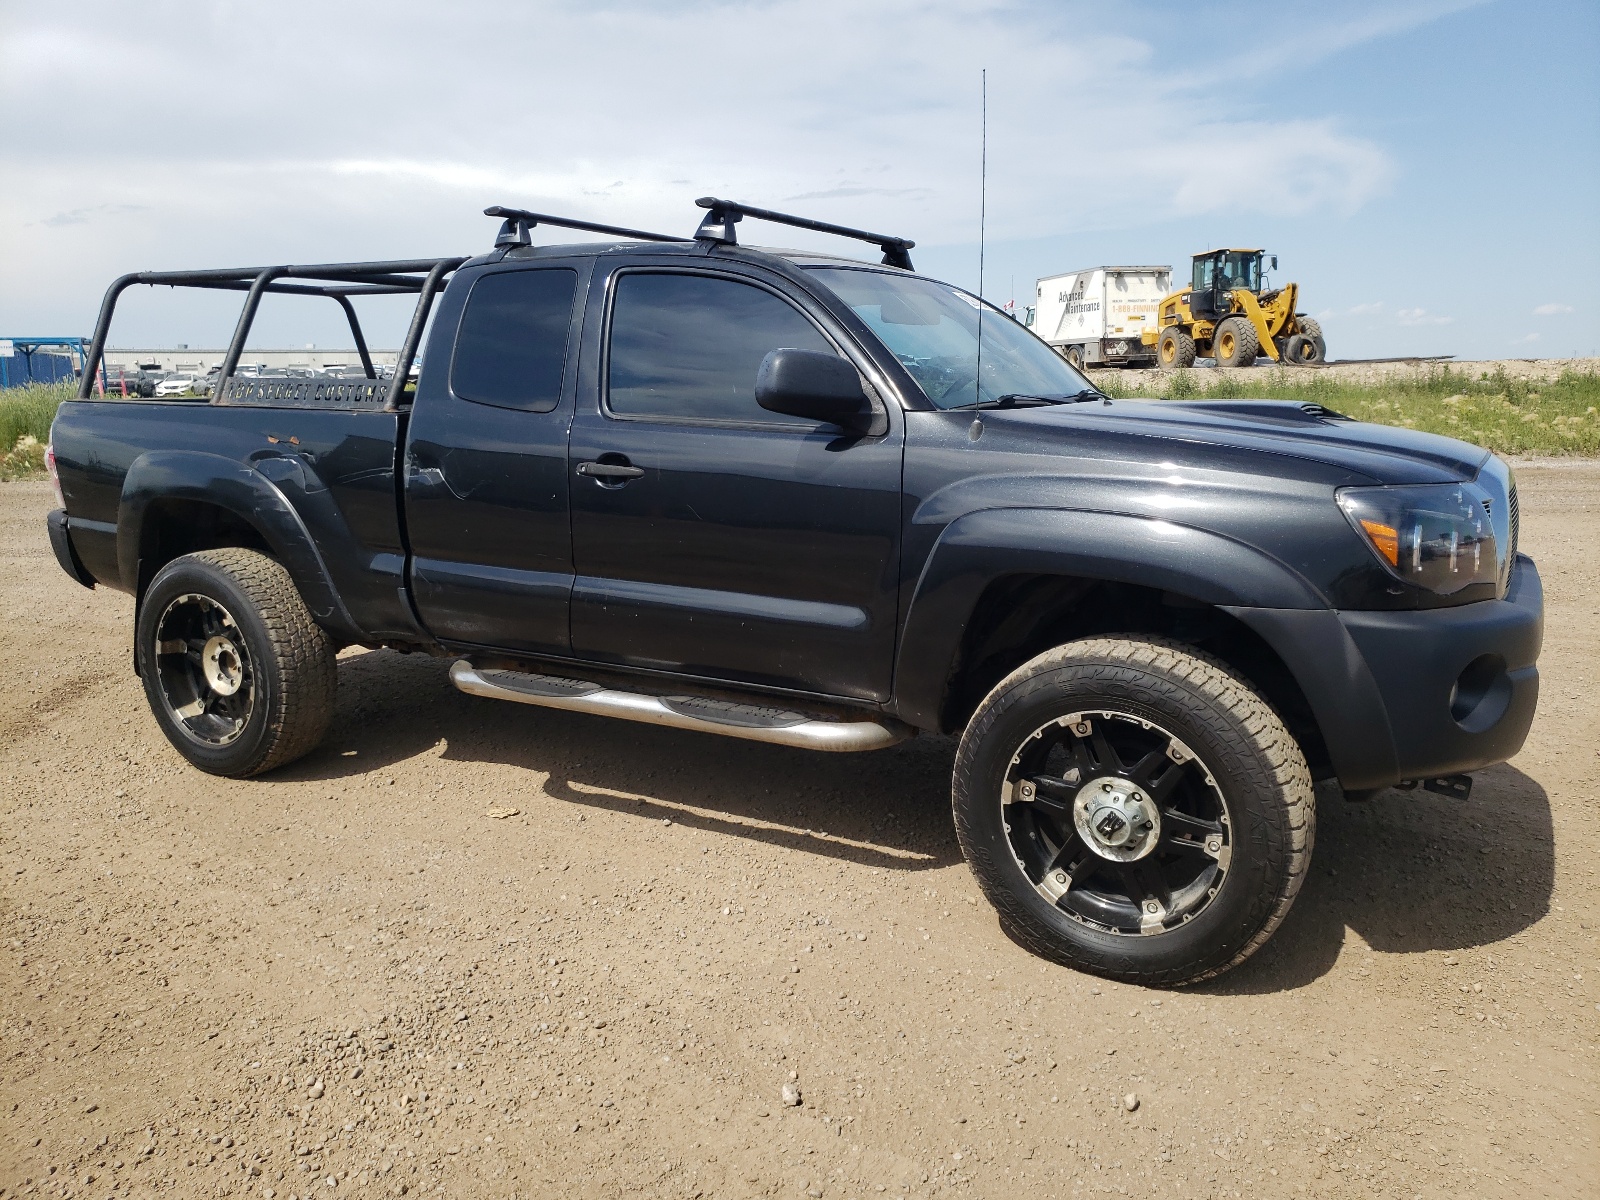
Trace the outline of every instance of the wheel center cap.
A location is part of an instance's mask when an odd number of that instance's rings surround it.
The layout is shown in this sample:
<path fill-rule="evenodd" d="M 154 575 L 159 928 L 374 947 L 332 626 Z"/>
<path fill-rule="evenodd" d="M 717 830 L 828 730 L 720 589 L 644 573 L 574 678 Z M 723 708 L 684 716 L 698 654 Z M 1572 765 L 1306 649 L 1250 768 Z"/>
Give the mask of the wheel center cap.
<path fill-rule="evenodd" d="M 1120 845 L 1127 840 L 1131 827 L 1116 808 L 1109 806 L 1103 806 L 1096 809 L 1092 816 L 1091 821 L 1095 831 L 1107 845 Z"/>
<path fill-rule="evenodd" d="M 1073 803 L 1074 824 L 1084 843 L 1099 856 L 1115 861 L 1125 862 L 1137 860 L 1153 850 L 1160 838 L 1160 812 L 1154 801 L 1130 780 L 1115 776 L 1092 778 L 1079 791 Z"/>
<path fill-rule="evenodd" d="M 208 686 L 216 693 L 223 696 L 231 696 L 239 691 L 243 683 L 242 662 L 236 647 L 226 636 L 218 635 L 208 640 L 202 652 L 202 665 Z"/>

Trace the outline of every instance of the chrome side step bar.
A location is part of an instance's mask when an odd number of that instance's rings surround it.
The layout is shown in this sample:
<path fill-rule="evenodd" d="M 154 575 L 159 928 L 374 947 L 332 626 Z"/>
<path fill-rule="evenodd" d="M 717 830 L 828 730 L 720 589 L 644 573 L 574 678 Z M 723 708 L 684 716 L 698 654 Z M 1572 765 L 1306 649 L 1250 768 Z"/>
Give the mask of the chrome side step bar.
<path fill-rule="evenodd" d="M 506 670 L 479 668 L 464 660 L 457 660 L 450 669 L 451 682 L 461 691 L 480 696 L 809 749 L 836 752 L 875 750 L 893 745 L 912 735 L 912 728 L 890 718 L 851 721 L 827 719 L 791 711 L 694 696 L 660 696 L 616 690 L 594 682 Z"/>

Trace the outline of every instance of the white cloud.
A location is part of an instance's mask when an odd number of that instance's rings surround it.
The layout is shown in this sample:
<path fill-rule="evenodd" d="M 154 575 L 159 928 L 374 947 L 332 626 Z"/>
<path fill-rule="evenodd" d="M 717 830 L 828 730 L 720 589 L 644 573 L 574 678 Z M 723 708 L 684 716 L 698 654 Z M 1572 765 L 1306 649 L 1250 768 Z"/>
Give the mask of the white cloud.
<path fill-rule="evenodd" d="M 68 10 L 42 0 L 7 5 L 8 37 L 0 46 L 0 103 L 14 127 L 47 128 L 72 155 L 40 156 L 0 188 L 0 324 L 83 324 L 62 314 L 92 314 L 98 288 L 123 269 L 461 252 L 490 244 L 483 206 L 499 202 L 675 233 L 694 229 L 696 195 L 721 194 L 914 237 L 924 245 L 974 241 L 978 203 L 978 70 L 989 67 L 989 237 L 996 240 L 1145 225 L 1172 217 L 1350 213 L 1387 188 L 1396 168 L 1386 151 L 1327 116 L 1262 117 L 1251 98 L 1193 70 L 1192 43 L 1172 47 L 1170 64 L 1143 35 L 1153 10 L 1126 0 L 1028 6 L 1012 0 L 877 0 L 719 0 L 698 4 L 536 2 L 512 7 L 486 1 L 211 6 L 196 20 L 173 9 L 88 0 Z M 1414 25 L 1458 4 L 1387 5 L 1323 31 L 1340 46 Z M 139 87 L 73 64 L 134 61 L 157 86 Z M 744 236 L 796 245 L 835 242 L 751 225 Z M 1084 155 L 1086 130 L 1098 130 L 1092 157 Z"/>
<path fill-rule="evenodd" d="M 1419 307 L 1396 310 L 1395 316 L 1399 324 L 1406 326 L 1440 326 L 1452 323 L 1454 318 L 1450 316 L 1431 314 L 1425 309 Z"/>
<path fill-rule="evenodd" d="M 1575 311 L 1573 306 L 1559 303 L 1546 303 L 1533 308 L 1534 315 L 1547 316 L 1569 314 Z"/>
<path fill-rule="evenodd" d="M 1292 34 L 1276 43 L 1266 42 L 1261 47 L 1262 57 L 1270 61 L 1288 61 L 1302 67 L 1363 43 L 1403 32 L 1441 17 L 1486 4 L 1491 0 L 1425 0 L 1419 3 L 1404 3 L 1396 1 L 1378 6 L 1367 12 L 1351 14 L 1339 7 L 1329 5 L 1327 9 L 1307 8 L 1292 25 L 1278 25 L 1279 30 L 1292 29 Z M 1333 17 L 1322 16 L 1331 9 Z"/>
<path fill-rule="evenodd" d="M 1530 332 L 1522 337 L 1513 340 L 1517 343 L 1522 344 L 1535 342 L 1541 340 L 1541 334 L 1537 332 Z"/>
<path fill-rule="evenodd" d="M 1348 315 L 1359 316 L 1375 315 L 1383 312 L 1385 307 L 1384 303 L 1379 301 L 1355 305 L 1348 311 Z"/>

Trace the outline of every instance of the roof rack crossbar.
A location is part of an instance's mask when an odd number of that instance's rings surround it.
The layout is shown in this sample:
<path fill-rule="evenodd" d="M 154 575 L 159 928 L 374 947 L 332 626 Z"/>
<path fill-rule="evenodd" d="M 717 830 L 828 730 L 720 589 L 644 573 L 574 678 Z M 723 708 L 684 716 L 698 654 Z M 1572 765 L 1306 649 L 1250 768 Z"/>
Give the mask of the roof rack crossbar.
<path fill-rule="evenodd" d="M 556 227 L 607 234 L 627 239 L 662 242 L 685 242 L 691 239 L 545 214 L 496 205 L 484 210 L 484 215 L 503 218 L 503 223 L 495 241 L 496 249 L 531 246 L 531 229 L 540 224 Z"/>
<path fill-rule="evenodd" d="M 861 230 L 712 197 L 701 197 L 695 201 L 697 206 L 708 210 L 695 235 L 696 240 L 727 244 L 738 244 L 733 225 L 746 216 L 793 227 L 837 235 L 874 244 L 883 251 L 883 264 L 910 271 L 914 269 L 908 251 L 916 245 L 913 240 Z"/>

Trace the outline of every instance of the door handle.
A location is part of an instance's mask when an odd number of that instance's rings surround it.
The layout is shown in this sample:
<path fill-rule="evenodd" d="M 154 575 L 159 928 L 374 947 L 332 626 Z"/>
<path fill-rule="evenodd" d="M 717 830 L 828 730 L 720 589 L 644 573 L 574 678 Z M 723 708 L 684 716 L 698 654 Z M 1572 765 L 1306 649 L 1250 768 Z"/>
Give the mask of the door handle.
<path fill-rule="evenodd" d="M 604 481 L 621 481 L 639 477 L 645 474 L 644 469 L 625 463 L 593 461 L 579 462 L 576 468 L 578 474 L 595 478 Z"/>

